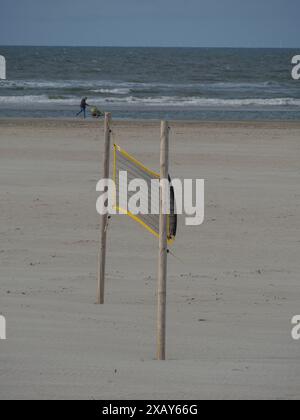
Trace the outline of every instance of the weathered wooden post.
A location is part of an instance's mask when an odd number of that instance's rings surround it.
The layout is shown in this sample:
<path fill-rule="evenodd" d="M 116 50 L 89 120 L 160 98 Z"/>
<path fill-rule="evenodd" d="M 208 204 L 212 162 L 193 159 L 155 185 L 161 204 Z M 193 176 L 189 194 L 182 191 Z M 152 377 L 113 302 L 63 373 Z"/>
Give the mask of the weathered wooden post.
<path fill-rule="evenodd" d="M 165 360 L 166 356 L 166 303 L 167 269 L 167 217 L 166 210 L 168 207 L 167 201 L 169 196 L 167 188 L 168 188 L 168 172 L 169 150 L 169 127 L 167 121 L 162 121 L 161 126 L 160 162 L 160 180 L 162 181 L 160 185 L 160 205 L 159 228 L 159 253 L 158 276 L 157 299 L 158 299 L 157 314 L 157 360 Z"/>
<path fill-rule="evenodd" d="M 107 232 L 108 214 L 101 214 L 100 227 L 100 245 L 98 265 L 98 279 L 97 300 L 97 304 L 104 304 L 105 282 L 105 276 L 106 254 L 106 244 Z M 104 130 L 105 142 L 104 147 L 103 179 L 108 179 L 109 177 L 110 145 L 111 131 L 111 113 L 105 113 Z"/>

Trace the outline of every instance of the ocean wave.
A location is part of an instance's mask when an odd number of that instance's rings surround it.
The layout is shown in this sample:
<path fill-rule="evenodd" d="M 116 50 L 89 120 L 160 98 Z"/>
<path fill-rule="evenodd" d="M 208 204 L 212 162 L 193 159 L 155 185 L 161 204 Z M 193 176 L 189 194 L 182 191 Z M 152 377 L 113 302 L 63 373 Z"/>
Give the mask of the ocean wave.
<path fill-rule="evenodd" d="M 69 105 L 74 105 L 79 103 L 78 98 L 53 97 L 49 97 L 46 95 L 26 95 L 22 96 L 0 96 L 0 103 L 1 105 L 5 104 L 10 105 L 17 104 L 24 105 L 29 104 L 27 105 L 38 104 L 53 104 L 57 103 Z"/>
<path fill-rule="evenodd" d="M 98 89 L 99 91 L 107 89 L 112 91 L 117 89 L 129 91 L 129 87 L 127 83 L 101 80 L 61 80 L 57 81 L 41 80 L 36 81 L 26 80 L 6 80 L 4 81 L 0 81 L 0 87 L 8 89 L 47 89 L 45 90 L 54 89 L 69 89 L 96 90 Z"/>
<path fill-rule="evenodd" d="M 95 93 L 105 94 L 114 95 L 126 95 L 130 93 L 131 91 L 130 89 L 126 88 L 117 88 L 107 89 L 101 88 L 103 89 L 93 89 L 92 92 Z"/>
<path fill-rule="evenodd" d="M 290 98 L 267 98 L 228 99 L 193 97 L 162 96 L 156 97 L 145 97 L 128 96 L 124 97 L 113 97 L 109 98 L 99 97 L 89 97 L 89 103 L 95 105 L 101 105 L 110 104 L 116 106 L 136 106 L 134 105 L 142 106 L 185 107 L 189 106 L 194 107 L 249 107 L 253 106 L 262 107 L 272 107 L 287 106 L 300 107 L 300 99 Z M 26 95 L 22 96 L 0 96 L 0 105 L 11 105 L 15 104 L 24 105 L 40 104 L 42 105 L 55 104 L 68 105 L 70 106 L 79 104 L 81 98 L 75 97 L 53 96 L 41 95 Z"/>
<path fill-rule="evenodd" d="M 116 81 L 112 80 L 59 80 L 57 81 L 41 80 L 34 81 L 30 80 L 7 80 L 3 81 L 0 81 L 0 86 L 7 89 L 83 89 L 90 90 L 96 93 L 103 93 L 124 94 L 129 93 L 130 90 L 157 89 L 214 89 L 218 90 L 235 89 L 245 90 L 250 89 L 257 89 L 275 87 L 277 88 L 286 87 L 286 84 L 273 81 L 251 82 L 236 82 L 208 81 L 189 83 L 181 83 L 143 82 Z"/>
<path fill-rule="evenodd" d="M 131 96 L 126 98 L 108 99 L 104 102 L 113 104 L 120 103 L 126 103 L 132 105 L 139 104 L 137 105 L 158 106 L 187 106 L 210 107 L 243 107 L 256 106 L 260 107 L 271 106 L 300 106 L 300 99 L 288 98 L 280 98 L 264 99 L 260 98 L 238 99 L 200 98 L 202 97 L 170 97 L 166 96 L 153 98 L 153 97 L 142 98 Z"/>

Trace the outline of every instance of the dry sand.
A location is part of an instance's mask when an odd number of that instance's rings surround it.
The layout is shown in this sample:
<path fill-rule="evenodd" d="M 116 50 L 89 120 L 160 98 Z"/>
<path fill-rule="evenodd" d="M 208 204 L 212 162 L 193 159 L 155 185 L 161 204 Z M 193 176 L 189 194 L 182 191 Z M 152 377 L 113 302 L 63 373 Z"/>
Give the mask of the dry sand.
<path fill-rule="evenodd" d="M 300 343 L 291 339 L 291 317 L 300 313 L 300 182 L 300 123 L 173 123 L 171 134 L 171 173 L 177 177 L 206 178 L 206 212 L 204 224 L 197 228 L 185 227 L 182 218 L 173 251 L 181 260 L 169 257 L 167 350 L 168 362 L 155 362 L 155 292 L 157 268 L 157 240 L 124 215 L 112 219 L 109 230 L 106 305 L 95 305 L 99 218 L 95 208 L 97 195 L 95 187 L 101 173 L 103 137 L 100 121 L 0 120 L 0 312 L 7 318 L 7 341 L 0 341 L 0 398 L 43 399 L 47 398 L 120 399 L 142 398 L 153 399 L 300 398 Z M 116 122 L 114 128 L 115 141 L 155 170 L 159 168 L 159 122 Z"/>

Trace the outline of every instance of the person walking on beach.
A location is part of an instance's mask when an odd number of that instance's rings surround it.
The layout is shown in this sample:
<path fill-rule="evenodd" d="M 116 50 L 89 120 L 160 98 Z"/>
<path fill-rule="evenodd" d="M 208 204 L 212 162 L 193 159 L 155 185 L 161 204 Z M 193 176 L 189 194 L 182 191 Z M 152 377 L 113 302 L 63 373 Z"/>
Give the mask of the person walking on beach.
<path fill-rule="evenodd" d="M 81 110 L 75 115 L 78 116 L 82 113 L 84 114 L 84 120 L 86 117 L 86 107 L 90 105 L 87 103 L 87 99 L 89 98 L 86 97 L 82 99 L 81 102 L 80 106 Z"/>

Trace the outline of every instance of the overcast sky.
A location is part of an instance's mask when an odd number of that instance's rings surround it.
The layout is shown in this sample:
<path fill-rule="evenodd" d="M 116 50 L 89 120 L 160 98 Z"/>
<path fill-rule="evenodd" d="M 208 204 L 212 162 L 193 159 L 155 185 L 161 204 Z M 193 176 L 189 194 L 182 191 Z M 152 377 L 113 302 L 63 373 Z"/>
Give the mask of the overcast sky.
<path fill-rule="evenodd" d="M 85 45 L 108 46 L 179 46 L 212 47 L 300 47 L 300 0 L 105 0 L 0 0 L 0 45 L 70 45 L 78 46 Z"/>

